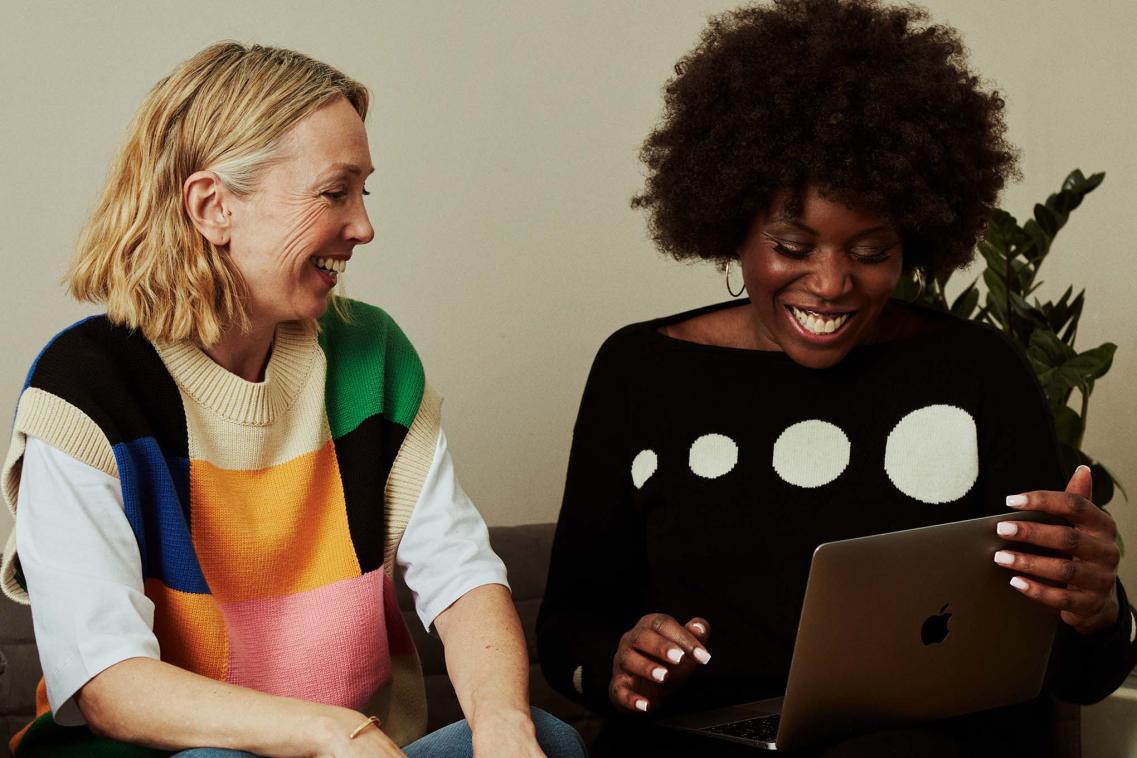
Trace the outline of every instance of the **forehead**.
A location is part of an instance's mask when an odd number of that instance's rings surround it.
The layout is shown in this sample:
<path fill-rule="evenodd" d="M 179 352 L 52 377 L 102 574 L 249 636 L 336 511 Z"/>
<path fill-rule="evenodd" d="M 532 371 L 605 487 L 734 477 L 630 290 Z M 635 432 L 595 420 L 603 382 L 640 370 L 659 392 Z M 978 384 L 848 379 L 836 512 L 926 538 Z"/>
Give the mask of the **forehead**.
<path fill-rule="evenodd" d="M 850 203 L 848 199 L 835 196 L 827 196 L 815 187 L 810 187 L 799 193 L 784 190 L 774 194 L 771 199 L 770 207 L 765 219 L 768 224 L 783 224 L 807 227 L 818 232 L 857 232 L 865 229 L 879 227 L 891 229 L 892 225 L 888 218 L 882 214 Z"/>
<path fill-rule="evenodd" d="M 345 98 L 337 98 L 331 102 L 321 107 L 295 125 L 284 137 L 284 146 L 287 157 L 282 163 L 287 167 L 307 173 L 318 172 L 357 174 L 363 179 L 373 170 L 366 130 L 361 118 Z"/>

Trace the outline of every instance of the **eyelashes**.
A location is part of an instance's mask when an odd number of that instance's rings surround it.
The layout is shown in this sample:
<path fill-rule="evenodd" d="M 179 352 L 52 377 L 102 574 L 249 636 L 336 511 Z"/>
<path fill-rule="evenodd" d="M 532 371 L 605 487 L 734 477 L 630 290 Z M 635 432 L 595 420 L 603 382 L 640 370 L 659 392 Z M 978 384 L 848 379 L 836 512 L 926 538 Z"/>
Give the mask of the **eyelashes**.
<path fill-rule="evenodd" d="M 815 249 L 810 247 L 794 247 L 777 240 L 772 240 L 774 251 L 781 255 L 794 260 L 805 260 Z M 864 253 L 850 252 L 853 258 L 859 262 L 870 264 L 877 264 L 882 263 L 889 259 L 891 251 L 896 245 L 889 246 Z"/>
<path fill-rule="evenodd" d="M 328 197 L 334 201 L 340 201 L 347 197 L 348 193 L 345 191 L 338 191 L 330 191 L 321 193 L 324 197 Z M 364 187 L 362 191 L 362 196 L 370 196 L 371 193 Z"/>

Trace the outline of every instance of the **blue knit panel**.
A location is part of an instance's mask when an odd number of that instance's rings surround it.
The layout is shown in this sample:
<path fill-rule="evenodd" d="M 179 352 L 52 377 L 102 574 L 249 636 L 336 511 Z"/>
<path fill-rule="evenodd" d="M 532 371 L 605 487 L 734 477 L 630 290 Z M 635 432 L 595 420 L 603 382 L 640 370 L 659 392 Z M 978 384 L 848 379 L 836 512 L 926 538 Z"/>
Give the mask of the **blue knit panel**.
<path fill-rule="evenodd" d="M 206 594 L 210 593 L 192 544 L 189 521 L 189 461 L 184 458 L 164 458 L 155 439 L 148 436 L 113 446 L 122 488 L 125 511 L 139 546 L 144 577 L 159 579 L 169 588 L 185 592 Z"/>

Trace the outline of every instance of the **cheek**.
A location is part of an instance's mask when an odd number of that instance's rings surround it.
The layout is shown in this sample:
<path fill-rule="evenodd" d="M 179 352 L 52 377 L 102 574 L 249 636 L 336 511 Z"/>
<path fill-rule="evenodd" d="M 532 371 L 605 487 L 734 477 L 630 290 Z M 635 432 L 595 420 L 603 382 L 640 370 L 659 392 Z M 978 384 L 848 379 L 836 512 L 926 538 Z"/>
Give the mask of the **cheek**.
<path fill-rule="evenodd" d="M 872 272 L 864 278 L 866 292 L 873 298 L 886 301 L 890 298 L 902 275 L 902 270 L 899 263 L 893 264 L 889 263 L 878 266 L 878 270 Z"/>
<path fill-rule="evenodd" d="M 332 231 L 331 215 L 324 203 L 316 203 L 311 206 L 307 206 L 290 215 L 283 226 L 282 242 L 281 246 L 282 258 L 289 260 L 310 257 Z"/>
<path fill-rule="evenodd" d="M 798 275 L 795 261 L 778 256 L 755 253 L 742 256 L 741 264 L 743 277 L 752 299 L 758 300 L 764 295 L 772 295 L 782 290 L 796 279 Z"/>

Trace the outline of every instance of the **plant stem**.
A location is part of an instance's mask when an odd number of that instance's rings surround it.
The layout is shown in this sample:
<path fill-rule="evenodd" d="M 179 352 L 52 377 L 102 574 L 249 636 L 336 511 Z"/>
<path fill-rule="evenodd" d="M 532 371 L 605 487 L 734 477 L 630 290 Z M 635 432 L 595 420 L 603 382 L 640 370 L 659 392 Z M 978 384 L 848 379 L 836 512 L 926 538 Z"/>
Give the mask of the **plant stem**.
<path fill-rule="evenodd" d="M 1008 248 L 1007 253 L 1004 278 L 1005 290 L 1007 295 L 1006 304 L 1006 312 L 1007 316 L 1006 323 L 1006 333 L 1013 338 L 1011 295 L 1010 289 L 1011 265 L 1010 251 Z"/>
<path fill-rule="evenodd" d="M 1077 441 L 1077 448 L 1080 452 L 1082 445 L 1086 426 L 1088 411 L 1088 403 L 1089 391 L 1084 384 L 1080 387 L 1081 401 L 1081 420 L 1082 418 L 1081 433 Z"/>

